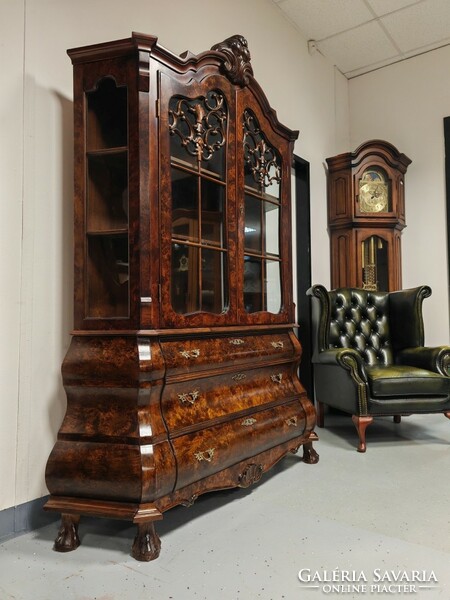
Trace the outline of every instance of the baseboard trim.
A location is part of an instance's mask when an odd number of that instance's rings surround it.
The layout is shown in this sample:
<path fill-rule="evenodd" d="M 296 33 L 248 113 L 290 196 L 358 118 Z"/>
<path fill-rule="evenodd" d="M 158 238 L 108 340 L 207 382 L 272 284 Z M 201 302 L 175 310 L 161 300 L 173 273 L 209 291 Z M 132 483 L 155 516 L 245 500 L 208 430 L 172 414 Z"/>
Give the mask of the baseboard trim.
<path fill-rule="evenodd" d="M 0 541 L 25 533 L 35 530 L 58 520 L 60 516 L 43 510 L 43 506 L 50 496 L 46 496 L 0 511 Z"/>

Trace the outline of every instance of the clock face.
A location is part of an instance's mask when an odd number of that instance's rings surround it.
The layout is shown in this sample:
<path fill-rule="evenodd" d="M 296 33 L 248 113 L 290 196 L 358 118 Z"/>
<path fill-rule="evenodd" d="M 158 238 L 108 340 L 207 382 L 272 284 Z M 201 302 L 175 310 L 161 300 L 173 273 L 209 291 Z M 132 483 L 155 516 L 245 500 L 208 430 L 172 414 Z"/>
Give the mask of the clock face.
<path fill-rule="evenodd" d="M 383 171 L 375 168 L 369 168 L 364 172 L 359 185 L 359 193 L 360 211 L 366 213 L 372 213 L 389 212 L 390 208 L 389 203 L 389 187 L 387 178 Z"/>

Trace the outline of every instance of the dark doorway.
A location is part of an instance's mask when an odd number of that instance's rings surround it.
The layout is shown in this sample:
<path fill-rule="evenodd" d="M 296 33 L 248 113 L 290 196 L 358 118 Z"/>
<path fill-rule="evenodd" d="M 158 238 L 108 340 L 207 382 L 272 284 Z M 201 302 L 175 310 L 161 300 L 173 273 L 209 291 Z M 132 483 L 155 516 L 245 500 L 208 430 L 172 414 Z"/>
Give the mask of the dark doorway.
<path fill-rule="evenodd" d="M 310 222 L 310 190 L 309 163 L 294 154 L 293 171 L 295 182 L 295 195 L 296 221 L 295 225 L 296 237 L 297 289 L 297 308 L 298 336 L 303 349 L 300 370 L 300 379 L 311 401 L 314 401 L 314 390 L 311 357 L 312 353 L 310 299 L 306 296 L 306 292 L 311 285 L 311 245 Z"/>
<path fill-rule="evenodd" d="M 446 208 L 447 230 L 447 258 L 448 272 L 449 276 L 448 280 L 450 283 L 450 117 L 445 117 L 444 120 L 445 159 L 446 196 Z M 448 296 L 450 300 L 450 284 L 449 282 L 448 292 Z"/>

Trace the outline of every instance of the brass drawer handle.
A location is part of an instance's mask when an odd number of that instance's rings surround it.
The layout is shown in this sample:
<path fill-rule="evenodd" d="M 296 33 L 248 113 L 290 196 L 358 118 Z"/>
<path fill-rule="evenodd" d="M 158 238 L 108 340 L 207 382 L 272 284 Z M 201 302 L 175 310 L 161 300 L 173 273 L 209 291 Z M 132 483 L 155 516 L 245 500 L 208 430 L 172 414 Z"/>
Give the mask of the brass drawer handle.
<path fill-rule="evenodd" d="M 211 448 L 204 451 L 200 451 L 195 453 L 195 458 L 200 462 L 204 460 L 208 462 L 212 462 L 211 461 L 214 456 L 215 450 L 215 448 Z"/>
<path fill-rule="evenodd" d="M 247 427 L 252 425 L 258 421 L 254 418 L 245 418 L 241 423 L 242 426 L 246 426 Z"/>
<path fill-rule="evenodd" d="M 234 375 L 233 374 L 232 379 L 235 381 L 241 381 L 246 378 L 246 374 L 242 373 L 238 373 Z"/>
<path fill-rule="evenodd" d="M 285 420 L 286 425 L 289 426 L 297 426 L 297 416 L 295 416 Z"/>
<path fill-rule="evenodd" d="M 282 341 L 272 341 L 271 344 L 274 348 L 279 349 L 285 348 L 284 347 L 284 342 Z"/>
<path fill-rule="evenodd" d="M 195 402 L 199 397 L 199 393 L 198 389 L 188 393 L 184 393 L 178 394 L 178 397 L 181 402 L 185 404 L 186 403 L 194 404 Z"/>
<path fill-rule="evenodd" d="M 276 383 L 281 384 L 282 382 L 282 377 L 283 377 L 282 373 L 279 373 L 271 375 L 271 380 Z"/>
<path fill-rule="evenodd" d="M 229 343 L 233 345 L 241 345 L 245 343 L 244 340 L 243 340 L 239 338 L 229 339 Z"/>
<path fill-rule="evenodd" d="M 184 358 L 188 359 L 193 358 L 197 358 L 200 354 L 200 350 L 198 349 L 194 349 L 192 350 L 188 350 L 180 351 L 180 353 Z"/>

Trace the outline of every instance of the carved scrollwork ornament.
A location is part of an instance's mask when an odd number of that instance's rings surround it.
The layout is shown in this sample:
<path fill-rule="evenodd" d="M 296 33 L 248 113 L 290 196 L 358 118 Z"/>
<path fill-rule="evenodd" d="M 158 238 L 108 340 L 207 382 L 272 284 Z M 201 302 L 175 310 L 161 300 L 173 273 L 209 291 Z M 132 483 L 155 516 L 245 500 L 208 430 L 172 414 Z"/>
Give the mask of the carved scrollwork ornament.
<path fill-rule="evenodd" d="M 222 42 L 213 46 L 211 50 L 219 52 L 224 55 L 225 59 L 223 66 L 225 73 L 232 83 L 242 86 L 248 85 L 250 76 L 253 76 L 253 70 L 250 63 L 251 57 L 247 41 L 242 35 L 233 35 Z"/>
<path fill-rule="evenodd" d="M 224 96 L 218 91 L 212 90 L 206 96 L 192 100 L 182 97 L 173 99 L 176 105 L 171 104 L 169 111 L 169 134 L 179 136 L 181 144 L 190 155 L 196 157 L 198 161 L 205 161 L 210 160 L 214 153 L 225 145 L 226 139 L 226 133 L 227 111 Z"/>
<path fill-rule="evenodd" d="M 251 172 L 253 178 L 263 191 L 274 183 L 281 183 L 281 170 L 278 157 L 276 152 L 268 142 L 260 129 L 259 125 L 256 118 L 249 109 L 244 111 L 243 120 L 243 128 L 244 136 L 243 143 L 244 159 L 246 168 Z"/>
<path fill-rule="evenodd" d="M 263 472 L 263 468 L 261 464 L 252 463 L 247 465 L 243 472 L 239 475 L 238 480 L 238 486 L 242 488 L 246 488 L 253 484 L 257 482 L 261 479 Z"/>

